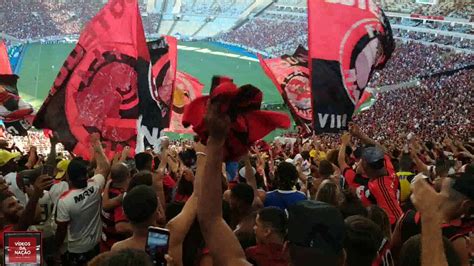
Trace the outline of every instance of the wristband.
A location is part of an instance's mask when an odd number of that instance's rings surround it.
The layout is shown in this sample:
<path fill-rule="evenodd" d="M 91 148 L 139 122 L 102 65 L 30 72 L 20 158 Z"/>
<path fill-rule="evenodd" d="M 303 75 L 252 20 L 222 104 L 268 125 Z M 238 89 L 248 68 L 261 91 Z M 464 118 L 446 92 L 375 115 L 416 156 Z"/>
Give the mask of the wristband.
<path fill-rule="evenodd" d="M 197 157 L 198 155 L 207 156 L 207 154 L 203 152 L 196 152 Z"/>

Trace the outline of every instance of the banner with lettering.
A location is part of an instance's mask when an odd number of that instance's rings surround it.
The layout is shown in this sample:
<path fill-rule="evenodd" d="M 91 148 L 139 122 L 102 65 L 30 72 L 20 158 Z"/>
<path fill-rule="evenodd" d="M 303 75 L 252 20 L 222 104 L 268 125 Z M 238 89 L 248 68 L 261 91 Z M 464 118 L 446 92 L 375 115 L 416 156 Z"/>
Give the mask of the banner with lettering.
<path fill-rule="evenodd" d="M 9 232 L 7 231 L 3 233 L 4 257 L 5 266 L 27 265 L 34 266 L 40 266 L 42 263 L 42 239 L 41 232 L 27 231 L 29 232 Z"/>
<path fill-rule="evenodd" d="M 383 68 L 393 52 L 395 46 L 390 25 L 382 10 L 371 0 L 355 1 L 332 0 L 308 0 L 308 27 L 309 33 L 308 40 L 311 76 L 311 80 L 313 111 L 313 125 L 316 133 L 333 133 L 346 130 L 354 112 L 355 107 L 369 82 L 374 70 Z"/>
<path fill-rule="evenodd" d="M 154 90 L 151 80 L 150 58 L 138 5 L 137 0 L 126 1 L 116 0 L 110 0 L 87 25 L 82 32 L 78 43 L 65 62 L 52 87 L 48 96 L 38 113 L 34 122 L 34 126 L 40 129 L 50 129 L 55 132 L 66 149 L 87 159 L 89 158 L 89 134 L 94 133 L 99 133 L 108 157 L 112 157 L 116 152 L 120 152 L 126 144 L 135 149 L 137 132 L 137 119 L 144 110 L 150 113 L 159 108 L 150 95 Z"/>
<path fill-rule="evenodd" d="M 284 55 L 278 58 L 264 59 L 259 55 L 259 61 L 264 71 L 273 82 L 280 93 L 285 103 L 288 107 L 301 133 L 307 134 L 312 132 L 312 121 L 313 115 L 311 103 L 311 89 L 309 80 L 308 57 L 308 52 L 303 46 L 299 46 L 293 55 Z"/>

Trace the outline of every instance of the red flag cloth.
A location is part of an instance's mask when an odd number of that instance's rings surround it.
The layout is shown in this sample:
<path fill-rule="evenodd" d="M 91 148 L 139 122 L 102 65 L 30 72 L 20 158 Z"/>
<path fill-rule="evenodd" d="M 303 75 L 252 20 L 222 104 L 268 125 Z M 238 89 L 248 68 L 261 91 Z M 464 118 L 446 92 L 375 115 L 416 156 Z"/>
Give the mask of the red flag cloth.
<path fill-rule="evenodd" d="M 6 45 L 2 42 L 0 42 L 0 119 L 4 122 L 6 130 L 11 134 L 25 136 L 27 135 L 27 130 L 31 128 L 31 121 L 34 116 L 34 111 L 32 106 L 22 100 L 18 93 L 17 84 L 18 76 L 13 74 L 11 68 Z"/>
<path fill-rule="evenodd" d="M 335 132 L 347 129 L 348 123 L 351 119 L 355 108 L 375 69 L 379 69 L 383 67 L 393 52 L 395 46 L 389 21 L 382 11 L 372 0 L 350 1 L 336 0 L 332 1 L 318 0 L 308 0 L 308 39 L 311 76 L 313 115 L 313 125 L 316 133 Z"/>
<path fill-rule="evenodd" d="M 168 131 L 171 132 L 183 134 L 192 134 L 193 132 L 192 127 L 185 128 L 182 123 L 182 120 L 185 108 L 188 104 L 197 98 L 202 96 L 202 92 L 204 85 L 200 83 L 198 79 L 186 73 L 178 71 L 176 76 L 175 87 L 173 95 L 173 104 L 170 125 Z"/>
<path fill-rule="evenodd" d="M 266 111 L 261 111 L 260 108 L 263 96 L 260 90 L 250 85 L 246 85 L 239 88 L 231 82 L 226 81 L 222 83 L 215 88 L 209 96 L 205 96 L 198 98 L 186 106 L 183 118 L 183 125 L 186 126 L 192 125 L 194 130 L 203 142 L 207 143 L 208 134 L 204 119 L 209 101 L 218 100 L 222 103 L 221 108 L 221 112 L 229 115 L 231 120 L 231 127 L 225 143 L 225 148 L 224 155 L 225 161 L 235 161 L 245 154 L 253 144 L 277 128 L 289 128 L 291 124 L 289 117 L 285 114 L 276 112 Z"/>
<path fill-rule="evenodd" d="M 312 123 L 313 117 L 311 101 L 311 92 L 308 63 L 308 52 L 304 47 L 299 46 L 293 55 L 284 55 L 278 58 L 264 59 L 259 55 L 259 61 L 264 71 L 278 89 L 285 103 L 288 107 L 296 123 L 302 130 L 302 134 L 307 134 L 312 132 Z"/>
<path fill-rule="evenodd" d="M 8 55 L 8 52 L 5 43 L 2 41 L 0 41 L 0 75 L 13 75 Z"/>
<path fill-rule="evenodd" d="M 50 129 L 57 133 L 60 141 L 68 150 L 87 159 L 89 158 L 89 134 L 94 133 L 100 133 L 101 140 L 106 146 L 106 153 L 110 158 L 115 153 L 121 151 L 124 146 L 128 145 L 134 148 L 136 144 L 137 120 L 140 110 L 140 103 L 139 90 L 150 91 L 149 84 L 150 77 L 149 72 L 150 60 L 137 0 L 124 1 L 118 0 L 110 0 L 87 25 L 81 34 L 78 44 L 66 60 L 34 122 L 35 127 Z"/>

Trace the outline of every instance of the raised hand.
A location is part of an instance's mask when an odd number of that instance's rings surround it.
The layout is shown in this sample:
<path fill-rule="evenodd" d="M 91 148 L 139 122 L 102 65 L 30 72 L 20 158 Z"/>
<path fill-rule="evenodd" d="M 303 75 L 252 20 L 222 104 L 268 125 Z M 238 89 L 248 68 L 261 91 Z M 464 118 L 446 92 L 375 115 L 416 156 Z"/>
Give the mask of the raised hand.
<path fill-rule="evenodd" d="M 220 112 L 220 102 L 215 102 L 213 103 L 209 103 L 206 115 L 205 120 L 206 125 L 209 132 L 209 136 L 214 138 L 217 140 L 224 140 L 226 137 L 230 128 L 230 119 L 228 115 Z"/>

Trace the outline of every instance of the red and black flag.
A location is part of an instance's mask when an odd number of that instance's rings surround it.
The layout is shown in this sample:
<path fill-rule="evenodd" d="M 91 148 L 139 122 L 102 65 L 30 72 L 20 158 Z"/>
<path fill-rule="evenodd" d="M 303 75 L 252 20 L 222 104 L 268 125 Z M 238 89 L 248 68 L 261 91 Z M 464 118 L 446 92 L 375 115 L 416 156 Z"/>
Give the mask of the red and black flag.
<path fill-rule="evenodd" d="M 121 150 L 125 145 L 136 147 L 137 125 L 138 117 L 145 112 L 153 112 L 160 107 L 153 103 L 150 68 L 150 58 L 137 1 L 110 0 L 101 10 L 86 26 L 81 35 L 78 43 L 65 62 L 59 73 L 47 98 L 38 113 L 34 122 L 34 127 L 50 129 L 57 133 L 62 144 L 70 151 L 82 157 L 89 158 L 89 134 L 94 133 L 100 133 L 101 139 L 106 146 L 106 150 L 108 157 Z M 148 126 L 152 127 L 151 122 Z"/>
<path fill-rule="evenodd" d="M 355 107 L 364 91 L 375 69 L 381 69 L 391 56 L 395 46 L 389 22 L 381 9 L 377 7 L 372 0 L 350 1 L 333 0 L 329 1 L 321 0 L 308 0 L 309 33 L 308 40 L 310 62 L 313 112 L 313 125 L 316 133 L 335 132 L 347 129 L 348 122 L 351 120 Z"/>
<path fill-rule="evenodd" d="M 140 91 L 140 99 L 143 109 L 139 118 L 137 151 L 144 151 L 147 147 L 159 148 L 159 138 L 163 129 L 168 128 L 171 120 L 173 93 L 175 85 L 177 64 L 177 42 L 176 38 L 169 36 L 164 36 L 157 40 L 148 43 L 148 47 L 150 55 L 152 81 L 150 85 L 151 90 L 149 92 L 145 90 Z M 158 107 L 151 110 L 148 108 L 151 106 Z"/>
<path fill-rule="evenodd" d="M 21 99 L 18 93 L 17 85 L 17 81 L 19 77 L 12 72 L 7 50 L 4 42 L 0 42 L 0 120 L 2 120 L 6 129 L 10 134 L 14 135 L 27 136 L 27 130 L 31 128 L 31 123 L 34 117 L 34 111 L 32 106 Z"/>
<path fill-rule="evenodd" d="M 173 103 L 171 119 L 168 131 L 171 132 L 183 134 L 192 134 L 193 132 L 192 127 L 185 128 L 182 123 L 182 120 L 185 108 L 188 104 L 197 98 L 202 96 L 202 92 L 204 85 L 196 78 L 186 73 L 179 71 L 177 71 L 174 91 L 173 96 Z"/>
<path fill-rule="evenodd" d="M 280 57 L 271 59 L 263 59 L 259 54 L 259 60 L 265 72 L 273 82 L 277 88 L 290 111 L 301 133 L 306 134 L 312 132 L 312 121 L 313 115 L 311 101 L 311 90 L 309 78 L 308 57 L 308 52 L 304 47 L 299 46 L 293 55 L 284 55 Z"/>

